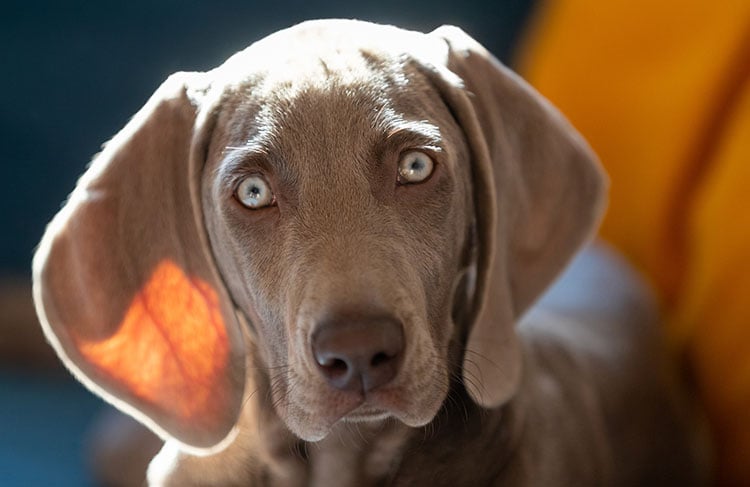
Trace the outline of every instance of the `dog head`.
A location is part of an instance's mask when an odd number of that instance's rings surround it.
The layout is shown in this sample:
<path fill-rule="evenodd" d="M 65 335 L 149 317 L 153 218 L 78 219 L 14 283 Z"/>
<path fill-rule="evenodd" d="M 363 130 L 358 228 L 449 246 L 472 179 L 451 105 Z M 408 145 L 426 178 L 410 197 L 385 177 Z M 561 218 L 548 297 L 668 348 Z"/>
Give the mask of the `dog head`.
<path fill-rule="evenodd" d="M 242 335 L 249 332 L 259 352 L 249 363 L 264 369 L 271 386 L 271 401 L 289 428 L 303 440 L 321 440 L 337 421 L 372 421 L 391 416 L 412 427 L 430 423 L 445 400 L 452 374 L 461 378 L 472 399 L 484 407 L 500 406 L 512 396 L 519 383 L 521 359 L 513 324 L 558 273 L 591 232 L 602 210 L 603 176 L 586 143 L 548 103 L 459 29 L 447 27 L 425 34 L 354 21 L 308 22 L 264 38 L 211 72 L 173 74 L 95 160 L 45 234 L 34 261 L 34 293 L 45 334 L 72 372 L 95 392 L 160 433 L 200 452 L 220 447 L 235 424 L 243 399 L 246 356 Z"/>

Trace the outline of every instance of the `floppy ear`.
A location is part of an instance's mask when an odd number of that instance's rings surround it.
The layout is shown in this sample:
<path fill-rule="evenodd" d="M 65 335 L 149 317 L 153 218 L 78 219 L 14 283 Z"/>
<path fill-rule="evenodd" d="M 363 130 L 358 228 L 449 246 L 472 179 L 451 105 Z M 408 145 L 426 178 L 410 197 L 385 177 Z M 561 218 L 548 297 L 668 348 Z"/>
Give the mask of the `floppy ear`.
<path fill-rule="evenodd" d="M 441 37 L 448 45 L 446 67 L 457 80 L 443 80 L 444 97 L 465 132 L 472 154 L 472 172 L 477 230 L 479 243 L 475 318 L 469 334 L 463 366 L 464 382 L 472 398 L 483 407 L 498 407 L 513 395 L 519 383 L 521 371 L 521 352 L 514 326 L 523 313 L 556 277 L 576 251 L 593 232 L 605 207 L 606 178 L 593 153 L 578 133 L 546 100 L 466 34 L 456 27 L 441 27 L 429 35 Z"/>
<path fill-rule="evenodd" d="M 178 73 L 169 78 L 124 128 L 106 146 L 79 181 L 66 204 L 49 225 L 33 260 L 34 299 L 46 336 L 70 371 L 93 391 L 158 432 L 202 453 L 222 442 L 233 429 L 240 407 L 244 384 L 244 347 L 234 311 L 211 256 L 202 216 L 199 185 L 204 156 L 204 130 L 196 122 L 200 102 L 187 96 L 191 87 L 204 81 L 201 74 Z"/>

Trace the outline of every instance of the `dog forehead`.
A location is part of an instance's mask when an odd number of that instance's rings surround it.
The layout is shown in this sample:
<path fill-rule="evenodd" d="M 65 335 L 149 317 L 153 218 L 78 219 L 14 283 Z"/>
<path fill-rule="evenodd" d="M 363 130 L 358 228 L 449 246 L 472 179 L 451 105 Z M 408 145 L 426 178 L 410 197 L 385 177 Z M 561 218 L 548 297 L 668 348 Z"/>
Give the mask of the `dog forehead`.
<path fill-rule="evenodd" d="M 292 126 L 306 127 L 305 134 L 317 126 L 314 119 L 323 117 L 339 119 L 339 127 L 346 127 L 350 133 L 360 121 L 372 126 L 387 120 L 397 110 L 405 118 L 418 117 L 422 100 L 412 99 L 416 94 L 425 92 L 425 78 L 418 71 L 444 69 L 447 52 L 447 43 L 435 36 L 384 25 L 352 20 L 327 19 L 305 22 L 267 36 L 236 54 L 210 73 L 214 104 L 229 105 L 233 113 L 223 113 L 224 118 L 231 118 L 232 145 L 245 142 L 240 139 L 256 132 L 280 127 L 282 121 Z"/>
<path fill-rule="evenodd" d="M 413 56 L 413 46 L 419 43 L 437 52 L 446 44 L 427 35 L 391 27 L 353 21 L 316 21 L 305 23 L 267 37 L 234 56 L 214 72 L 218 81 L 213 86 L 222 90 L 217 128 L 214 132 L 216 155 L 223 161 L 229 153 L 236 160 L 254 157 L 266 160 L 279 176 L 288 181 L 316 177 L 349 167 L 364 184 L 367 167 L 377 162 L 372 150 L 382 146 L 392 133 L 400 133 L 398 140 L 404 140 L 407 134 L 415 135 L 415 145 L 438 146 L 441 140 L 441 128 L 448 119 L 439 96 L 424 68 L 432 67 L 421 58 Z"/>
<path fill-rule="evenodd" d="M 211 73 L 217 85 L 230 90 L 236 90 L 251 84 L 256 94 L 285 92 L 286 96 L 293 95 L 295 91 L 334 77 L 340 82 L 362 84 L 372 80 L 373 73 L 389 71 L 412 60 L 427 66 L 443 66 L 447 55 L 447 45 L 443 41 L 432 36 L 391 26 L 381 25 L 358 21 L 333 19 L 305 22 L 267 36 L 234 55 Z"/>
<path fill-rule="evenodd" d="M 441 133 L 434 115 L 441 103 L 439 96 L 427 78 L 414 63 L 394 61 L 366 53 L 334 52 L 301 61 L 290 68 L 280 65 L 258 73 L 226 91 L 219 124 L 227 137 L 224 139 L 227 147 L 243 147 L 251 151 L 289 156 L 302 147 L 329 151 L 333 148 L 356 150 L 356 147 L 369 147 L 393 133 L 401 131 L 411 132 L 431 143 L 438 143 Z M 320 155 L 336 156 L 332 152 Z"/>

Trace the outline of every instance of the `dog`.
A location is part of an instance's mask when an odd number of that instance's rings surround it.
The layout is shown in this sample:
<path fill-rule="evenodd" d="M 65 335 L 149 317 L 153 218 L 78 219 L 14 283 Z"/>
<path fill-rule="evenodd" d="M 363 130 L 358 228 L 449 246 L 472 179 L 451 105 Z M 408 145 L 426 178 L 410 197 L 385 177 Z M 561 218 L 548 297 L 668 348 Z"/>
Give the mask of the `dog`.
<path fill-rule="evenodd" d="M 563 295 L 578 287 L 584 296 L 534 304 L 593 233 L 605 208 L 606 178 L 586 142 L 549 103 L 460 29 L 446 26 L 425 34 L 355 20 L 308 21 L 260 40 L 210 72 L 173 74 L 95 159 L 43 237 L 33 261 L 35 303 L 46 336 L 70 371 L 87 387 L 167 440 L 148 470 L 150 485 L 474 486 L 701 485 L 706 479 L 704 455 L 692 410 L 664 369 L 651 306 L 625 268 L 604 251 L 588 250 L 578 278 L 564 279 L 557 285 Z"/>

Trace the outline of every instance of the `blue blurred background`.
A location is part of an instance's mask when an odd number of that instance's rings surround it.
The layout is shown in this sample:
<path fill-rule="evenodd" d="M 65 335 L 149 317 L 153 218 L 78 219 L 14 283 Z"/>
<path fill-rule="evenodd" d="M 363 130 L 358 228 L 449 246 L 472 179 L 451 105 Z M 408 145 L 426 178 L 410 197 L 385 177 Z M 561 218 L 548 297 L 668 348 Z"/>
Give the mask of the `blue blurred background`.
<path fill-rule="evenodd" d="M 1 153 L 0 229 L 0 486 L 94 486 L 86 467 L 85 435 L 92 421 L 106 406 L 63 372 L 38 331 L 29 300 L 29 268 L 33 250 L 45 226 L 58 209 L 93 155 L 141 106 L 163 79 L 176 70 L 207 70 L 260 37 L 306 19 L 329 17 L 357 18 L 427 31 L 445 23 L 458 24 L 506 62 L 510 59 L 512 49 L 530 9 L 531 0 L 483 0 L 406 2 L 390 0 L 362 4 L 337 0 L 282 0 L 273 2 L 231 1 L 81 2 L 4 1 L 0 23 L 0 139 Z"/>

